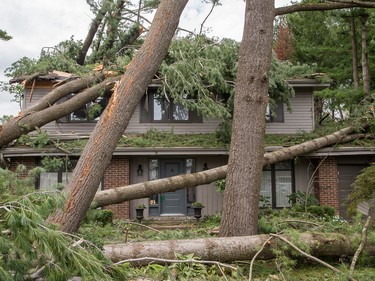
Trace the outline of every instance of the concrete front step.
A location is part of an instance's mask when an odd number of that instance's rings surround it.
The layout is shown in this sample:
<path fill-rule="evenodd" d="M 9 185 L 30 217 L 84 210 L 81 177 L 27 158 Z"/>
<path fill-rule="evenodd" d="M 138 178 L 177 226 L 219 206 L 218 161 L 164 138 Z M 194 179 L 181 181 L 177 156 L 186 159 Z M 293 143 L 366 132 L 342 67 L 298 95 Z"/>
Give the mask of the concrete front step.
<path fill-rule="evenodd" d="M 164 229 L 186 229 L 191 228 L 196 226 L 198 222 L 194 217 L 157 217 L 153 218 L 150 218 L 146 220 L 142 220 L 142 224 L 144 224 L 153 228 L 161 230 Z"/>

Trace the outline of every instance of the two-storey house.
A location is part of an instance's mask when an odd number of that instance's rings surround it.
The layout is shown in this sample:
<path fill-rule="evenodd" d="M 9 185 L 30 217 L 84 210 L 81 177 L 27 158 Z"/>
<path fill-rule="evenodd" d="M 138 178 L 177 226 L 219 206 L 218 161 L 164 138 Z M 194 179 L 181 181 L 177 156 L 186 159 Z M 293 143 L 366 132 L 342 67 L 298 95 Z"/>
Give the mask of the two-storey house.
<path fill-rule="evenodd" d="M 290 207 L 288 196 L 292 193 L 298 191 L 304 192 L 313 186 L 316 195 L 322 204 L 334 206 L 340 214 L 344 214 L 344 207 L 340 208 L 354 178 L 362 167 L 373 160 L 373 152 L 355 148 L 334 150 L 324 149 L 302 156 L 295 160 L 267 166 L 263 171 L 261 194 L 268 198 L 273 208 Z M 191 173 L 227 164 L 228 156 L 228 148 L 212 148 L 208 143 L 198 147 L 117 147 L 112 157 L 112 161 L 103 178 L 100 189 L 112 188 L 187 173 Z M 205 118 L 179 104 L 157 93 L 157 85 L 150 85 L 123 135 L 130 135 L 146 133 L 151 130 L 167 131 L 177 134 L 202 134 L 214 132 L 220 124 L 219 120 Z M 203 216 L 221 212 L 223 195 L 217 191 L 214 184 L 210 184 L 156 195 L 107 207 L 114 211 L 116 218 L 135 218 L 135 206 L 142 203 L 147 206 L 146 218 L 165 216 L 188 216 L 193 214 L 191 204 L 196 201 L 204 203 Z M 273 115 L 267 115 L 266 134 L 295 134 L 301 131 L 310 132 L 314 130 L 314 105 L 313 92 L 330 86 L 311 79 L 289 80 L 295 91 L 295 96 L 290 100 L 293 111 L 289 112 L 284 104 L 279 104 Z M 40 149 L 29 147 L 10 146 L 0 150 L 1 158 L 5 159 L 9 168 L 14 169 L 19 164 L 24 164 L 30 169 L 41 164 L 42 157 L 49 155 L 68 157 L 70 165 L 58 171 L 43 172 L 35 188 L 50 189 L 57 183 L 64 184 L 68 181 L 80 153 L 70 153 L 57 149 Z M 40 129 L 59 141 L 87 138 L 95 126 L 100 114 L 89 114 L 89 108 L 95 105 L 94 101 L 80 110 L 73 112 L 68 116 L 47 124 Z M 58 82 L 68 78 L 69 74 L 56 72 L 55 76 L 41 76 L 33 83 L 26 83 L 23 107 L 27 108 L 38 102 Z M 104 96 L 95 101 L 104 107 L 108 99 Z M 277 149 L 276 147 L 266 147 L 265 152 Z"/>

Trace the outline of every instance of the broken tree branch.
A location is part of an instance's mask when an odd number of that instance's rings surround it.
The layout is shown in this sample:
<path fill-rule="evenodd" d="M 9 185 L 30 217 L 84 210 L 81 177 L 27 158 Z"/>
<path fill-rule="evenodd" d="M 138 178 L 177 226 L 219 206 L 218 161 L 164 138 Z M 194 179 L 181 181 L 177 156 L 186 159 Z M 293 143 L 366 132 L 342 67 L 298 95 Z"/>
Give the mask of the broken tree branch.
<path fill-rule="evenodd" d="M 216 265 L 223 267 L 228 268 L 235 271 L 237 270 L 237 268 L 231 265 L 223 263 L 216 261 L 201 260 L 191 259 L 181 260 L 171 259 L 167 259 L 152 257 L 141 257 L 139 258 L 132 258 L 120 261 L 113 264 L 114 266 L 119 265 L 126 263 L 141 264 L 149 263 L 154 261 L 160 263 L 168 264 L 173 263 L 194 263 Z"/>
<path fill-rule="evenodd" d="M 275 10 L 275 15 L 278 16 L 287 14 L 291 14 L 296 12 L 311 11 L 320 11 L 340 9 L 347 8 L 359 7 L 368 8 L 375 8 L 375 2 L 365 1 L 358 1 L 353 0 L 349 1 L 332 2 L 318 3 L 310 3 L 302 4 L 300 3 L 289 6 L 277 8 Z"/>
<path fill-rule="evenodd" d="M 370 224 L 371 220 L 371 216 L 368 216 L 366 221 L 363 227 L 361 234 L 361 240 L 360 244 L 353 257 L 352 262 L 350 266 L 350 272 L 349 274 L 350 278 L 353 278 L 354 270 L 355 270 L 355 266 L 357 262 L 358 258 L 362 251 L 365 245 L 367 237 L 367 230 Z"/>
<path fill-rule="evenodd" d="M 270 234 L 270 235 L 279 239 L 285 242 L 300 254 L 305 257 L 319 263 L 337 273 L 342 274 L 343 274 L 343 272 L 327 263 L 318 258 L 315 257 L 305 252 L 299 248 L 283 236 L 276 234 Z"/>
<path fill-rule="evenodd" d="M 249 275 L 249 279 L 247 280 L 251 281 L 252 279 L 252 277 L 253 265 L 257 257 L 263 250 L 268 243 L 270 243 L 271 239 L 273 239 L 272 235 L 271 237 L 268 238 L 262 245 L 258 252 L 255 254 L 250 263 Z"/>

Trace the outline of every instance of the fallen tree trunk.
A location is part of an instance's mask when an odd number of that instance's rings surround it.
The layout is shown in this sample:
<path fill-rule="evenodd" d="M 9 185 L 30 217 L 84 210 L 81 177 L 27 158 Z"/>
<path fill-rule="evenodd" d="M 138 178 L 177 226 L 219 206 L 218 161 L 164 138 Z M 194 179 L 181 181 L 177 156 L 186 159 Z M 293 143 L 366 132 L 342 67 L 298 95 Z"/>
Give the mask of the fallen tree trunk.
<path fill-rule="evenodd" d="M 47 108 L 51 106 L 64 97 L 68 95 L 73 93 L 77 93 L 85 89 L 90 87 L 94 84 L 101 82 L 105 79 L 105 75 L 102 73 L 96 73 L 96 74 L 68 82 L 60 86 L 55 88 L 47 94 L 37 101 L 39 102 L 29 108 L 25 109 L 21 112 L 21 115 L 25 115 L 34 112 L 40 111 Z"/>
<path fill-rule="evenodd" d="M 33 131 L 37 128 L 39 128 L 48 123 L 61 118 L 76 110 L 80 109 L 90 101 L 95 100 L 101 93 L 112 90 L 114 84 L 120 77 L 112 77 L 78 94 L 72 98 L 60 104 L 54 104 L 54 105 L 39 111 L 26 113 L 27 114 L 21 114 L 13 118 L 4 124 L 0 126 L 0 148 L 23 135 Z"/>
<path fill-rule="evenodd" d="M 94 198 L 94 206 L 101 207 L 135 199 L 144 198 L 156 194 L 175 191 L 182 189 L 210 183 L 226 177 L 227 169 L 227 165 L 196 173 L 181 175 L 162 179 L 109 189 L 98 192 Z M 264 165 L 272 164 L 283 161 L 295 158 L 297 156 L 331 145 L 344 141 L 352 140 L 347 136 L 355 131 L 355 127 L 347 127 L 332 134 L 309 141 L 289 147 L 280 149 L 269 153 L 265 153 L 264 158 Z"/>
<path fill-rule="evenodd" d="M 153 258 L 172 259 L 176 259 L 175 252 L 184 255 L 193 253 L 202 260 L 225 262 L 229 262 L 243 260 L 251 260 L 265 242 L 266 244 L 263 250 L 257 257 L 257 259 L 265 260 L 275 258 L 273 250 L 277 249 L 282 242 L 274 238 L 267 242 L 270 236 L 263 234 L 263 235 L 217 238 L 209 238 L 178 240 L 152 241 L 107 245 L 104 246 L 104 253 L 111 261 L 116 262 L 124 260 L 148 257 Z M 302 233 L 297 237 L 293 236 L 293 239 L 306 246 L 310 249 L 309 254 L 316 257 L 339 256 L 353 256 L 358 246 L 356 241 L 358 241 L 357 237 L 344 235 L 336 233 Z M 375 255 L 375 243 L 368 243 L 366 246 L 366 253 L 371 256 Z M 138 263 L 143 264 L 148 264 L 151 260 L 143 259 Z M 290 237 L 284 236 L 287 240 L 291 241 Z"/>
<path fill-rule="evenodd" d="M 180 16 L 188 0 L 175 1 L 171 0 L 165 0 L 160 2 L 148 35 L 141 47 L 136 53 L 124 74 L 114 88 L 112 95 L 106 108 L 95 127 L 80 157 L 69 182 L 66 188 L 67 196 L 63 209 L 58 210 L 54 215 L 50 216 L 49 221 L 60 225 L 62 231 L 70 233 L 76 231 L 87 212 L 95 195 L 98 186 L 111 160 L 114 151 L 132 116 L 164 58 L 179 22 Z"/>

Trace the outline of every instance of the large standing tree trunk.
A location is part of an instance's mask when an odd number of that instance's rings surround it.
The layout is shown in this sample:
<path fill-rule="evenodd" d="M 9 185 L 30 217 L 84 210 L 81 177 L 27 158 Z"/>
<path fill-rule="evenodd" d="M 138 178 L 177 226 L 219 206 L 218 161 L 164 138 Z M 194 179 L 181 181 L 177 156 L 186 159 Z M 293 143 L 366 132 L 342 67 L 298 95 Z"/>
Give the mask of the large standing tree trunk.
<path fill-rule="evenodd" d="M 365 98 L 370 100 L 371 96 L 370 87 L 370 76 L 368 66 L 367 42 L 367 27 L 368 15 L 366 14 L 361 16 L 362 30 L 362 61 L 361 59 L 362 67 L 362 68 L 363 90 Z"/>
<path fill-rule="evenodd" d="M 280 242 L 274 237 L 270 242 L 266 243 L 270 235 L 257 235 L 255 236 L 229 237 L 223 238 L 209 238 L 182 240 L 153 241 L 106 245 L 104 247 L 104 254 L 114 262 L 130 259 L 145 258 L 136 264 L 146 264 L 152 262 L 151 258 L 172 259 L 176 259 L 175 252 L 185 256 L 194 252 L 194 256 L 204 260 L 225 262 L 229 262 L 252 259 L 264 243 L 267 245 L 257 258 L 260 259 L 271 259 L 275 257 L 273 250 L 280 248 Z M 314 256 L 351 256 L 355 253 L 358 243 L 358 237 L 354 236 L 351 237 L 335 233 L 303 233 L 298 236 L 293 238 L 309 248 L 309 253 Z M 367 243 L 366 248 L 366 253 L 371 256 L 375 256 L 375 247 L 374 243 Z"/>
<path fill-rule="evenodd" d="M 105 0 L 102 5 L 96 16 L 92 21 L 90 27 L 90 28 L 87 34 L 82 47 L 78 55 L 76 62 L 80 65 L 84 65 L 85 59 L 88 51 L 91 45 L 99 27 L 104 17 L 107 12 L 110 2 L 109 0 Z"/>
<path fill-rule="evenodd" d="M 359 87 L 359 80 L 358 61 L 358 56 L 357 39 L 357 35 L 355 21 L 355 17 L 353 16 L 351 17 L 350 18 L 350 24 L 352 40 L 352 58 L 353 78 L 353 83 L 355 91 L 358 91 Z"/>
<path fill-rule="evenodd" d="M 179 18 L 188 0 L 163 0 L 160 4 L 155 16 L 148 35 L 144 43 L 128 67 L 126 72 L 121 79 L 115 88 L 106 110 L 104 111 L 91 136 L 78 162 L 71 179 L 67 187 L 68 196 L 64 208 L 49 219 L 53 222 L 60 224 L 62 230 L 66 232 L 73 232 L 77 230 L 90 205 L 105 171 L 109 165 L 114 150 L 129 121 L 157 70 L 159 66 L 166 54 L 171 41 L 179 22 Z"/>
<path fill-rule="evenodd" d="M 265 110 L 268 103 L 268 74 L 272 52 L 272 34 L 274 15 L 274 0 L 246 0 L 244 35 L 240 46 L 234 103 L 234 109 L 231 144 L 225 193 L 224 192 L 223 215 L 220 231 L 220 236 L 236 236 L 253 235 L 257 234 L 259 196 L 263 163 L 263 151 L 265 128 Z"/>

